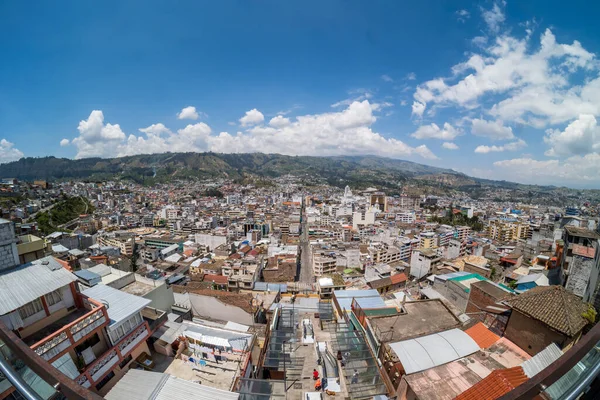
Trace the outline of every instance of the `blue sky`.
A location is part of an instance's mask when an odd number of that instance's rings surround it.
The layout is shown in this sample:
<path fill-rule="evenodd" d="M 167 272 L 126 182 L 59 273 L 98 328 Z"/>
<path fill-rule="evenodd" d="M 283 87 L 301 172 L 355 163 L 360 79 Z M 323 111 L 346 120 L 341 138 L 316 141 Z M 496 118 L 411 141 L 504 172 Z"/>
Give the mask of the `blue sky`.
<path fill-rule="evenodd" d="M 600 37 L 596 19 L 599 6 L 583 1 L 472 2 L 462 1 L 334 1 L 104 2 L 96 3 L 69 1 L 31 5 L 17 1 L 0 3 L 0 163 L 26 156 L 101 157 L 168 151 L 270 152 L 307 155 L 375 154 L 455 169 L 476 176 L 525 182 L 600 188 L 600 131 L 596 119 L 600 111 Z"/>

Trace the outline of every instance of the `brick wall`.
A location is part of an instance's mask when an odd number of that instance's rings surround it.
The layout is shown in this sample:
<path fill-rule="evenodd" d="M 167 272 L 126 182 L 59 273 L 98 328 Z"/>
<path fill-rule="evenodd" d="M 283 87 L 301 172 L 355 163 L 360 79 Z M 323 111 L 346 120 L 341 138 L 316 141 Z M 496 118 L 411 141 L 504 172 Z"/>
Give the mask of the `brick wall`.
<path fill-rule="evenodd" d="M 526 352 L 533 356 L 554 342 L 561 348 L 566 346 L 574 340 L 557 332 L 552 330 L 547 326 L 539 321 L 531 318 L 515 310 L 513 310 L 509 319 L 504 335 L 508 339 L 517 345 Z"/>
<path fill-rule="evenodd" d="M 469 297 L 465 313 L 473 313 L 480 312 L 484 308 L 488 306 L 493 306 L 497 300 L 493 297 L 487 293 L 483 291 L 475 285 L 471 285 Z"/>

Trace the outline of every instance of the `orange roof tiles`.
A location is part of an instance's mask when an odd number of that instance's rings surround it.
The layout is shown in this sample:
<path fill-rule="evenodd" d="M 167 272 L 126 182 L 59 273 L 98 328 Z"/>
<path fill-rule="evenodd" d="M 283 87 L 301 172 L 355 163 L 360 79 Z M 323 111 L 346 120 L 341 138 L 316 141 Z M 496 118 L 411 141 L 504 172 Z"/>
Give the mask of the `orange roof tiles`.
<path fill-rule="evenodd" d="M 228 278 L 227 276 L 219 275 L 206 274 L 205 276 L 204 274 L 204 282 L 213 282 L 217 284 L 227 284 L 228 282 Z"/>
<path fill-rule="evenodd" d="M 486 349 L 490 347 L 500 339 L 500 337 L 492 332 L 483 324 L 483 323 L 479 322 L 473 326 L 465 331 L 478 345 L 481 349 Z"/>
<path fill-rule="evenodd" d="M 525 382 L 529 379 L 525 374 L 521 366 L 512 368 L 495 370 L 482 380 L 464 392 L 457 396 L 454 400 L 493 400 L 497 399 Z"/>
<path fill-rule="evenodd" d="M 404 273 L 401 273 L 393 275 L 390 277 L 392 284 L 396 284 L 407 281 L 407 277 Z"/>

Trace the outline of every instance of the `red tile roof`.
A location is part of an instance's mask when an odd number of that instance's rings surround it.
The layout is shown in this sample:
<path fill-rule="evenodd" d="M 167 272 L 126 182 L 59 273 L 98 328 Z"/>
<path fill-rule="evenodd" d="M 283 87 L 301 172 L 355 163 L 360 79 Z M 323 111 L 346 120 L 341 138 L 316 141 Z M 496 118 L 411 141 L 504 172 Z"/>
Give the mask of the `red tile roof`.
<path fill-rule="evenodd" d="M 479 322 L 473 326 L 465 331 L 482 349 L 486 349 L 490 347 L 500 339 L 500 337 L 492 332 L 491 332 L 483 323 Z"/>
<path fill-rule="evenodd" d="M 228 281 L 228 280 L 227 276 L 220 275 L 206 274 L 204 276 L 204 282 L 213 282 L 213 281 L 217 284 L 226 285 Z"/>
<path fill-rule="evenodd" d="M 392 284 L 396 284 L 400 283 L 405 282 L 407 281 L 407 277 L 404 273 L 401 273 L 393 275 L 390 277 Z"/>
<path fill-rule="evenodd" d="M 521 366 L 512 368 L 495 370 L 485 378 L 464 392 L 457 396 L 454 400 L 495 400 L 517 387 L 529 379 L 525 374 Z"/>

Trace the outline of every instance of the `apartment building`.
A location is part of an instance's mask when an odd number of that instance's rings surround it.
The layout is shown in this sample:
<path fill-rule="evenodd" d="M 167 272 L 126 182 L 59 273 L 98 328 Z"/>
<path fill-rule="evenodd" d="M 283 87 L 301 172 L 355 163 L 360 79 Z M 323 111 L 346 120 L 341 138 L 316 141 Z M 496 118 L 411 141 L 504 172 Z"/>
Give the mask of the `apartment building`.
<path fill-rule="evenodd" d="M 437 241 L 436 236 L 434 232 L 424 232 L 419 235 L 420 237 L 420 243 L 419 247 L 423 249 L 427 249 L 432 248 L 437 246 Z"/>
<path fill-rule="evenodd" d="M 313 272 L 315 276 L 319 277 L 332 274 L 337 271 L 337 261 L 335 253 L 324 252 L 312 253 L 312 262 Z"/>
<path fill-rule="evenodd" d="M 494 240 L 505 242 L 515 241 L 521 239 L 526 240 L 529 236 L 529 224 L 514 220 L 504 220 L 496 219 L 490 221 L 486 227 L 486 231 L 485 232 L 486 236 Z"/>
<path fill-rule="evenodd" d="M 135 238 L 131 236 L 120 237 L 115 235 L 116 236 L 102 236 L 97 239 L 98 243 L 102 246 L 109 246 L 114 247 L 119 249 L 121 254 L 124 255 L 129 256 L 133 255 L 134 248 L 135 244 Z"/>
<path fill-rule="evenodd" d="M 16 244 L 20 265 L 43 257 L 51 253 L 51 245 L 46 240 L 30 234 L 18 236 L 18 243 Z"/>

